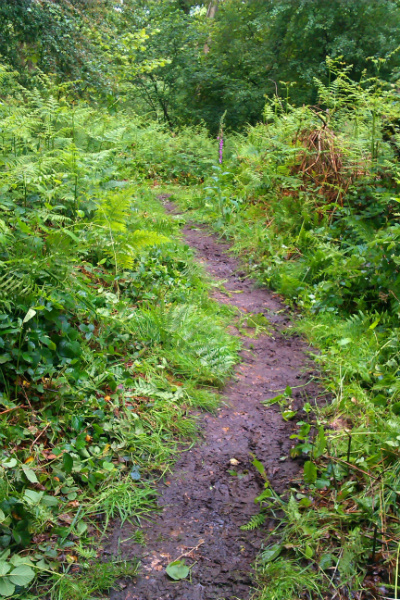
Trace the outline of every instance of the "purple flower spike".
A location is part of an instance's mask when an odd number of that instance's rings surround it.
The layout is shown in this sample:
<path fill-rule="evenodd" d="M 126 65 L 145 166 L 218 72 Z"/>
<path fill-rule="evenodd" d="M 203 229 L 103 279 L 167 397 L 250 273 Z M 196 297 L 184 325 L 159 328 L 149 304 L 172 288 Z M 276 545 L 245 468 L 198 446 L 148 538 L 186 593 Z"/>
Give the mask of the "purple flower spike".
<path fill-rule="evenodd" d="M 222 134 L 217 138 L 219 141 L 219 163 L 222 164 L 223 160 L 223 152 L 224 140 Z"/>

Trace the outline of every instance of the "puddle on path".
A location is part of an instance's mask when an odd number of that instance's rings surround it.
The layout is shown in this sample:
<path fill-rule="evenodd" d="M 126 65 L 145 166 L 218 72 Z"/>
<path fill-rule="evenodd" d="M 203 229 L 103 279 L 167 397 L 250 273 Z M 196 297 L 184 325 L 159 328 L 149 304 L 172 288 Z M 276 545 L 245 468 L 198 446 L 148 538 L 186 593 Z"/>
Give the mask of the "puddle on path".
<path fill-rule="evenodd" d="M 272 519 L 260 528 L 249 532 L 239 530 L 259 510 L 253 499 L 263 490 L 263 482 L 251 463 L 253 453 L 263 464 L 275 491 L 282 492 L 298 470 L 298 464 L 291 459 L 280 460 L 289 454 L 291 424 L 283 421 L 276 407 L 265 407 L 259 401 L 276 396 L 276 390 L 305 385 L 310 376 L 304 370 L 309 364 L 305 354 L 307 346 L 298 336 L 286 337 L 279 333 L 289 322 L 289 316 L 279 298 L 270 291 L 256 287 L 255 282 L 246 278 L 237 260 L 228 253 L 229 247 L 201 227 L 187 226 L 185 230 L 186 243 L 196 250 L 199 259 L 214 278 L 224 280 L 227 295 L 218 289 L 213 296 L 219 301 L 231 304 L 246 313 L 262 313 L 274 326 L 273 335 L 261 335 L 255 338 L 243 336 L 242 361 L 230 383 L 222 391 L 224 402 L 215 415 L 205 414 L 202 418 L 202 440 L 189 451 L 182 453 L 171 475 L 159 487 L 161 512 L 143 526 L 146 546 L 129 542 L 119 545 L 119 540 L 125 540 L 132 535 L 131 526 L 126 523 L 122 528 L 116 527 L 107 544 L 108 554 L 117 555 L 119 550 L 125 560 L 140 558 L 141 564 L 138 578 L 123 589 L 111 592 L 109 600 L 249 600 L 252 588 L 251 565 L 264 542 L 268 529 L 275 525 Z M 190 581 L 172 582 L 165 573 L 165 566 L 184 555 L 187 565 L 193 564 Z M 299 401 L 316 393 L 314 384 L 294 389 L 294 397 Z M 244 476 L 238 477 L 227 473 L 233 469 Z M 232 468 L 231 459 L 239 462 Z"/>

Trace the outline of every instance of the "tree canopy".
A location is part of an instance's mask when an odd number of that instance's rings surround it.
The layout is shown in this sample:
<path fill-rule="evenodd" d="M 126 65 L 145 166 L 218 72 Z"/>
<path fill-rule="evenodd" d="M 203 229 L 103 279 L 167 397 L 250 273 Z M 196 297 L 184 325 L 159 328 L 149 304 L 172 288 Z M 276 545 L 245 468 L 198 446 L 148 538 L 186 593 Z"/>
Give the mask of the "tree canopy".
<path fill-rule="evenodd" d="M 77 89 L 83 95 L 95 90 L 104 98 L 128 100 L 139 113 L 148 114 L 173 126 L 204 123 L 215 132 L 222 114 L 227 110 L 226 123 L 235 130 L 260 119 L 266 96 L 290 94 L 291 101 L 298 105 L 316 101 L 315 77 L 327 82 L 332 75 L 327 70 L 325 60 L 327 56 L 338 59 L 342 57 L 352 66 L 351 75 L 359 80 L 364 72 L 375 75 L 379 59 L 387 59 L 380 66 L 380 77 L 391 80 L 400 69 L 400 54 L 397 50 L 400 30 L 400 10 L 397 0 L 337 0 L 327 3 L 323 0 L 227 0 L 199 3 L 188 0 L 105 0 L 17 0 L 0 5 L 0 56 L 20 73 L 25 84 L 29 84 L 37 70 L 53 74 L 60 80 L 75 80 Z"/>

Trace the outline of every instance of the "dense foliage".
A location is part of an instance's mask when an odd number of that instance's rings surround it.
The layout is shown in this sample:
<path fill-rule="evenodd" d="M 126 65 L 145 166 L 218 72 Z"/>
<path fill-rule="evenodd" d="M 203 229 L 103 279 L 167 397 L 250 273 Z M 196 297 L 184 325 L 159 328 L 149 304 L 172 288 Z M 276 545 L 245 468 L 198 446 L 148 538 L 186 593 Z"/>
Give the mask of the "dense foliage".
<path fill-rule="evenodd" d="M 291 454 L 304 459 L 304 474 L 287 497 L 279 498 L 267 483 L 259 500 L 261 512 L 247 528 L 263 523 L 265 511 L 277 505 L 285 518 L 259 559 L 260 598 L 282 600 L 302 597 L 397 597 L 400 396 L 399 373 L 400 102 L 398 94 L 400 10 L 398 0 L 248 0 L 223 0 L 201 3 L 190 0 L 17 0 L 0 5 L 0 308 L 0 597 L 83 600 L 110 588 L 116 577 L 134 573 L 135 565 L 118 564 L 87 568 L 110 517 L 147 514 L 154 502 L 154 479 L 168 468 L 178 440 L 192 436 L 196 426 L 187 413 L 190 406 L 212 408 L 217 400 L 205 387 L 221 385 L 236 359 L 237 346 L 224 328 L 228 312 L 208 299 L 206 280 L 177 235 L 184 217 L 166 217 L 155 197 L 162 191 L 173 193 L 189 211 L 235 241 L 237 252 L 246 252 L 249 272 L 296 304 L 303 314 L 297 326 L 321 352 L 316 358 L 333 401 L 321 407 L 309 397 L 302 412 L 292 411 L 292 389 L 274 399 L 297 423 Z M 218 144 L 208 134 L 218 133 L 224 164 L 218 164 Z M 68 570 L 79 561 L 83 572 L 74 579 Z"/>
<path fill-rule="evenodd" d="M 59 80 L 75 80 L 79 93 L 110 104 L 124 100 L 141 113 L 166 122 L 171 127 L 204 123 L 215 132 L 225 111 L 227 124 L 235 131 L 261 119 L 265 96 L 286 95 L 287 89 L 294 104 L 314 103 L 318 96 L 313 77 L 320 77 L 326 84 L 333 75 L 326 67 L 325 58 L 344 56 L 347 64 L 352 64 L 351 76 L 358 80 L 364 70 L 373 75 L 376 69 L 370 58 L 383 59 L 380 76 L 393 81 L 400 66 L 400 55 L 397 51 L 400 27 L 400 12 L 397 0 L 334 0 L 328 4 L 323 0 L 251 0 L 213 0 L 216 10 L 210 19 L 209 2 L 197 3 L 193 0 L 126 0 L 122 2 L 91 0 L 41 0 L 17 0 L 0 6 L 0 53 L 19 72 L 24 84 L 28 85 L 37 69 L 58 75 Z"/>
<path fill-rule="evenodd" d="M 316 101 L 317 91 L 313 77 L 318 77 L 327 82 L 332 75 L 326 67 L 325 58 L 345 56 L 346 62 L 352 65 L 351 75 L 358 80 L 365 68 L 370 73 L 375 72 L 369 57 L 381 58 L 392 57 L 382 65 L 381 76 L 390 79 L 400 65 L 398 52 L 391 55 L 397 48 L 400 28 L 400 12 L 395 1 L 337 0 L 327 3 L 323 0 L 301 0 L 279 1 L 253 0 L 249 3 L 238 0 L 225 0 L 219 4 L 219 9 L 214 19 L 207 19 L 205 8 L 198 7 L 188 14 L 181 10 L 175 1 L 146 3 L 147 25 L 158 28 L 158 33 L 151 37 L 143 56 L 156 57 L 160 55 L 171 60 L 166 66 L 138 79 L 138 92 L 151 110 L 161 114 L 172 124 L 204 122 L 215 132 L 222 114 L 227 110 L 226 123 L 236 131 L 248 123 L 256 123 L 261 117 L 266 95 L 286 95 L 286 87 L 294 104 Z"/>
<path fill-rule="evenodd" d="M 157 125 L 145 128 L 134 116 L 123 112 L 113 115 L 68 98 L 68 90 L 42 78 L 40 89 L 27 90 L 16 83 L 12 73 L 2 70 L 0 205 L 0 349 L 1 405 L 0 496 L 0 596 L 28 597 L 26 589 L 35 575 L 59 571 L 60 566 L 97 557 L 86 545 L 117 513 L 123 519 L 147 512 L 153 504 L 152 480 L 168 466 L 179 436 L 192 436 L 196 426 L 186 415 L 189 406 L 212 407 L 215 403 L 214 395 L 197 386 L 219 385 L 228 374 L 236 356 L 236 343 L 218 325 L 224 318 L 214 303 L 208 300 L 203 279 L 183 246 L 175 241 L 178 222 L 166 218 L 147 182 L 155 186 L 166 177 L 181 181 L 199 181 L 211 163 L 208 136 L 197 133 L 195 157 L 193 150 L 194 131 L 187 131 L 173 138 Z M 132 572 L 133 566 L 109 565 L 100 581 L 88 578 L 77 596 L 84 599 L 87 589 L 109 588 L 118 574 Z M 55 579 L 51 597 L 71 598 L 73 584 L 66 575 Z"/>

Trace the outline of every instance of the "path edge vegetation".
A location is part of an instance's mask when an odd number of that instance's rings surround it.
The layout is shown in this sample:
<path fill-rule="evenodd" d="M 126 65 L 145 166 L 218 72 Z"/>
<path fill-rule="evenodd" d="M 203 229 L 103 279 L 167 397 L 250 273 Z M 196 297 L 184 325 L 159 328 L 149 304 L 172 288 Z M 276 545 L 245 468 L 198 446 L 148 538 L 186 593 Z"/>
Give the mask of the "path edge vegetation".
<path fill-rule="evenodd" d="M 198 427 L 189 409 L 214 410 L 217 404 L 216 390 L 228 377 L 237 359 L 238 342 L 225 331 L 232 312 L 209 298 L 208 279 L 179 238 L 180 220 L 165 214 L 150 183 L 169 178 L 175 168 L 175 180 L 185 182 L 211 163 L 212 142 L 205 133 L 188 131 L 175 138 L 161 125 L 145 126 L 138 116 L 123 110 L 112 113 L 77 100 L 67 84 L 58 85 L 45 75 L 34 90 L 22 87 L 11 70 L 3 66 L 0 79 L 3 101 L 0 107 L 1 136 L 0 305 L 1 432 L 0 471 L 0 597 L 83 600 L 108 590 L 119 577 L 134 575 L 137 565 L 119 560 L 103 564 L 100 544 L 112 519 L 128 520 L 137 525 L 155 508 L 155 482 L 170 469 L 180 444 L 192 441 Z M 203 142 L 203 161 L 193 149 Z"/>
<path fill-rule="evenodd" d="M 260 589 L 254 597 L 263 600 L 281 600 L 300 597 L 327 598 L 334 594 L 339 598 L 397 597 L 398 584 L 399 512 L 398 508 L 400 423 L 398 372 L 398 346 L 399 280 L 398 269 L 399 137 L 397 128 L 399 105 L 396 85 L 383 82 L 378 75 L 356 82 L 351 79 L 348 68 L 342 62 L 327 60 L 334 79 L 329 87 L 317 80 L 319 106 L 292 107 L 289 96 L 267 101 L 263 123 L 249 128 L 245 134 L 225 138 L 224 159 L 200 187 L 174 192 L 188 219 L 203 222 L 233 243 L 232 251 L 243 257 L 248 273 L 261 283 L 278 291 L 295 310 L 294 331 L 306 337 L 319 354 L 311 353 L 323 392 L 320 399 L 308 398 L 302 410 L 289 416 L 297 423 L 291 455 L 304 458 L 303 474 L 292 486 L 283 499 L 278 499 L 267 483 L 265 493 L 257 499 L 263 512 L 283 508 L 284 514 L 257 561 Z M 284 415 L 291 412 L 291 389 L 277 390 L 276 397 L 266 402 L 280 405 Z"/>

